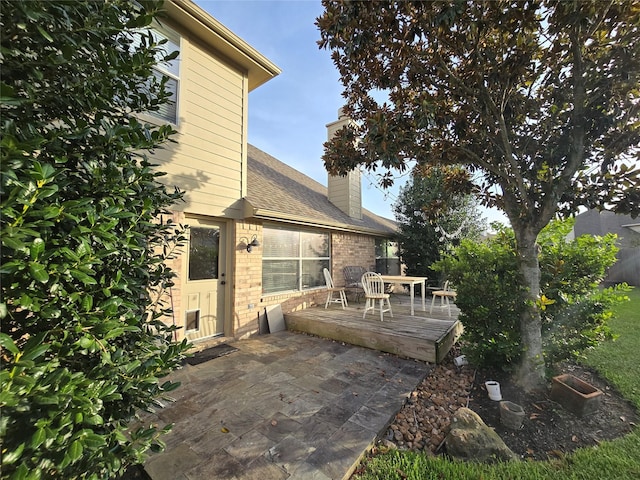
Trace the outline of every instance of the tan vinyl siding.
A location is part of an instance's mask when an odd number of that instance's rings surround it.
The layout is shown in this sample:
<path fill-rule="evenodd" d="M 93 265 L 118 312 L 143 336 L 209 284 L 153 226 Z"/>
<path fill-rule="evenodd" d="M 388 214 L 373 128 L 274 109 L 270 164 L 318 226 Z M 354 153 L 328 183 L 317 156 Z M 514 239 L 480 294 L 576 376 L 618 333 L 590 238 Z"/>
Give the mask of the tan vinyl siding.
<path fill-rule="evenodd" d="M 183 36 L 182 41 L 180 83 L 178 134 L 174 138 L 176 144 L 167 145 L 165 150 L 157 150 L 152 161 L 162 164 L 160 168 L 168 174 L 161 180 L 171 186 L 176 185 L 186 191 L 185 201 L 175 206 L 180 210 L 203 215 L 237 218 L 242 214 L 238 200 L 242 197 L 243 179 L 243 152 L 245 125 L 245 107 L 243 98 L 247 95 L 245 75 Z"/>
<path fill-rule="evenodd" d="M 222 167 L 214 167 L 216 178 L 211 177 L 198 165 L 194 165 L 190 167 L 185 167 L 179 170 L 176 168 L 174 172 L 167 172 L 174 177 L 178 177 L 183 178 L 185 183 L 183 185 L 193 192 L 200 186 L 215 183 L 215 191 L 210 190 L 206 191 L 198 192 L 198 195 L 206 196 L 215 195 L 230 195 L 235 194 L 238 182 L 241 178 L 239 172 L 230 168 Z M 220 191 L 217 187 L 224 187 L 225 191 Z M 210 165 L 204 165 L 210 170 L 212 169 Z M 180 182 L 175 185 L 181 186 Z"/>
<path fill-rule="evenodd" d="M 219 103 L 211 102 L 209 98 L 201 94 L 197 95 L 188 91 L 185 100 L 188 104 L 188 110 L 193 117 L 188 120 L 195 125 L 200 125 L 207 121 L 209 128 L 219 128 L 227 131 L 222 136 L 235 142 L 242 133 L 237 130 L 236 126 L 242 122 L 242 115 L 230 113 L 238 109 L 236 105 L 223 105 Z M 211 118 L 211 112 L 220 112 L 215 118 Z M 204 138 L 207 138 L 205 133 Z"/>
<path fill-rule="evenodd" d="M 220 78 L 210 71 L 197 66 L 197 68 L 189 70 L 189 74 L 193 75 L 197 78 L 188 87 L 190 91 L 194 91 L 207 97 L 214 102 L 223 104 L 225 103 L 237 105 L 239 99 L 234 97 L 242 92 L 237 86 L 230 87 L 229 82 Z"/>
<path fill-rule="evenodd" d="M 193 140 L 193 146 L 199 146 L 203 144 L 198 141 L 212 144 L 216 144 L 237 150 L 239 150 L 242 140 L 242 133 L 234 129 L 235 125 L 230 122 L 223 122 L 222 124 L 213 120 L 205 123 L 204 119 L 194 115 L 189 112 L 189 120 L 184 127 L 186 140 Z M 213 115 L 213 111 L 209 111 L 209 115 Z"/>
<path fill-rule="evenodd" d="M 207 145 L 210 148 L 201 148 L 201 146 L 191 145 L 184 143 L 180 149 L 180 155 L 176 155 L 173 161 L 176 167 L 181 166 L 184 171 L 191 174 L 198 172 L 206 172 L 213 169 L 216 175 L 222 174 L 228 177 L 232 175 L 224 173 L 227 169 L 237 173 L 239 179 L 240 171 L 240 161 L 234 156 L 238 154 L 230 149 L 213 144 Z"/>
<path fill-rule="evenodd" d="M 355 169 L 343 177 L 333 176 L 330 175 L 328 181 L 328 197 L 331 202 L 352 218 L 362 219 L 361 194 L 361 187 L 360 172 Z"/>

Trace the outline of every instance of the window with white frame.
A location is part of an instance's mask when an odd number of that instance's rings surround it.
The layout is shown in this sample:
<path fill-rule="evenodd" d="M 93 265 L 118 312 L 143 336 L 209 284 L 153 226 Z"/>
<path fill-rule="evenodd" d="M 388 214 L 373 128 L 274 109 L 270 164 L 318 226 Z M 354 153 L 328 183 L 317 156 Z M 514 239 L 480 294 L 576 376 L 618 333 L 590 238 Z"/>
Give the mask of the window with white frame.
<path fill-rule="evenodd" d="M 180 55 L 173 59 L 168 61 L 162 60 L 165 56 L 180 50 L 180 37 L 178 33 L 165 26 L 154 25 L 152 32 L 157 41 L 165 40 L 158 54 L 158 62 L 154 68 L 154 74 L 159 81 L 162 77 L 166 77 L 166 81 L 165 88 L 170 95 L 169 100 L 165 103 L 156 111 L 147 112 L 151 115 L 174 124 L 178 124 L 178 97 L 180 78 L 180 64 L 181 60 Z"/>
<path fill-rule="evenodd" d="M 308 230 L 280 228 L 264 226 L 263 231 L 263 244 L 262 274 L 263 294 L 268 294 L 306 290 L 324 286 L 325 282 L 323 274 L 323 268 L 329 268 L 330 262 L 330 238 L 328 233 Z"/>

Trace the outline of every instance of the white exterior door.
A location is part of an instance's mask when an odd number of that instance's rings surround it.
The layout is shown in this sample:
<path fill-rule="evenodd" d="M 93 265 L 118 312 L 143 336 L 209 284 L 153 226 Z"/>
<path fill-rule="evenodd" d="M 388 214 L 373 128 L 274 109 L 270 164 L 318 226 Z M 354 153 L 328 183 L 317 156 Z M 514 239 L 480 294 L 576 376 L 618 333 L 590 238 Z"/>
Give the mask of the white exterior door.
<path fill-rule="evenodd" d="M 188 222 L 190 226 L 186 258 L 184 267 L 187 274 L 184 290 L 184 313 L 183 318 L 186 337 L 190 340 L 195 340 L 224 334 L 224 305 L 226 277 L 225 266 L 225 224 L 201 219 L 190 218 Z"/>

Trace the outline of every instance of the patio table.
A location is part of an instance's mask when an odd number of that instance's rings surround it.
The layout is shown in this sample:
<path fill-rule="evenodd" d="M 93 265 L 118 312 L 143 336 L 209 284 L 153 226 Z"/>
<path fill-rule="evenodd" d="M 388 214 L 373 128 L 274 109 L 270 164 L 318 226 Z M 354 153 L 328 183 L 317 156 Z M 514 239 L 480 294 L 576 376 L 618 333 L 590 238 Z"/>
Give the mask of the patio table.
<path fill-rule="evenodd" d="M 426 277 L 399 276 L 393 275 L 381 275 L 382 279 L 385 283 L 392 283 L 405 284 L 409 285 L 410 289 L 411 305 L 411 315 L 414 316 L 414 286 L 419 284 L 421 285 L 422 303 L 422 308 L 426 313 L 425 288 L 426 282 L 428 278 Z"/>

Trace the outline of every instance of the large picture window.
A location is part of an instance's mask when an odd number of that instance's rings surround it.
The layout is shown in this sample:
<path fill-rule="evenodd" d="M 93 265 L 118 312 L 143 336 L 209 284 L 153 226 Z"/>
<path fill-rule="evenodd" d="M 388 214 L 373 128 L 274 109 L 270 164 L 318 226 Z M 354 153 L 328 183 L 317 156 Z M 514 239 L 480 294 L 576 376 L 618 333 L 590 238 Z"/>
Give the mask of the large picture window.
<path fill-rule="evenodd" d="M 263 227 L 263 267 L 262 281 L 264 294 L 268 294 L 312 289 L 325 285 L 323 273 L 323 268 L 329 268 L 330 261 L 329 242 L 329 234 L 320 232 L 269 227 Z"/>

